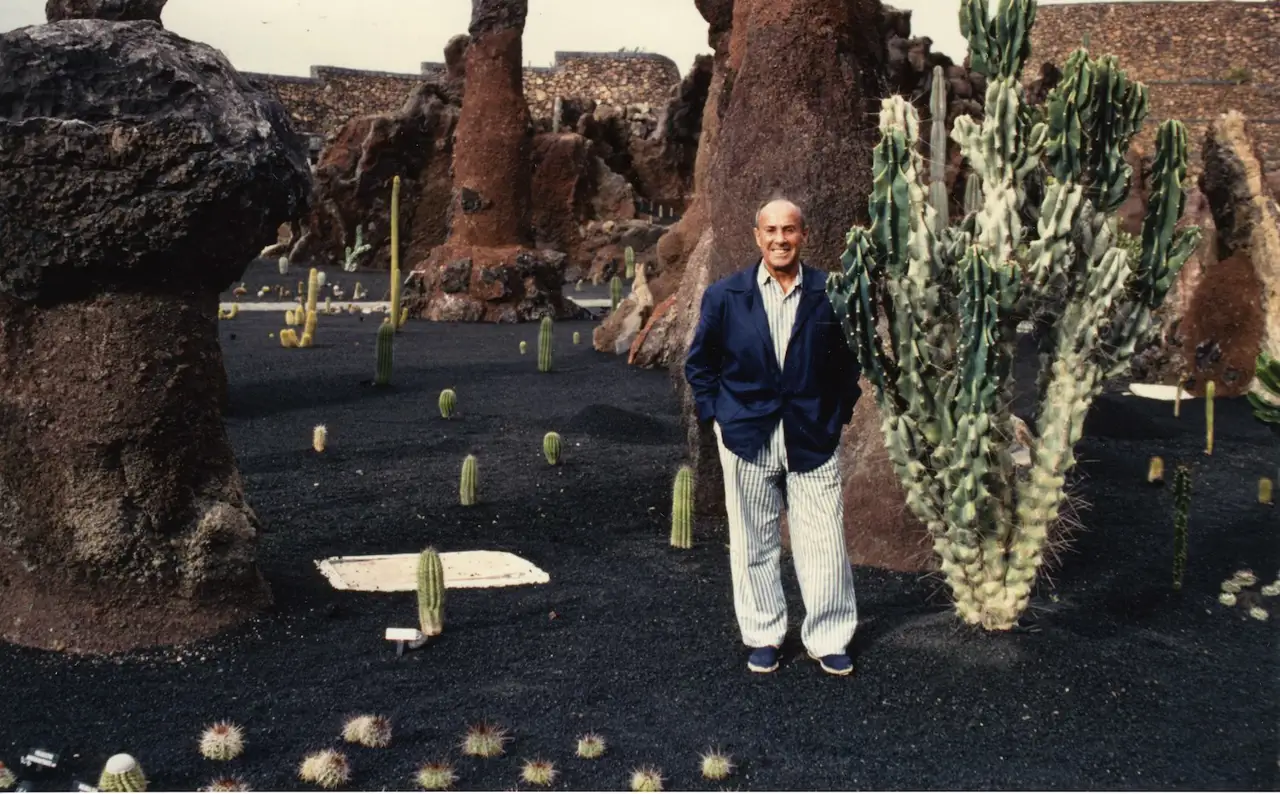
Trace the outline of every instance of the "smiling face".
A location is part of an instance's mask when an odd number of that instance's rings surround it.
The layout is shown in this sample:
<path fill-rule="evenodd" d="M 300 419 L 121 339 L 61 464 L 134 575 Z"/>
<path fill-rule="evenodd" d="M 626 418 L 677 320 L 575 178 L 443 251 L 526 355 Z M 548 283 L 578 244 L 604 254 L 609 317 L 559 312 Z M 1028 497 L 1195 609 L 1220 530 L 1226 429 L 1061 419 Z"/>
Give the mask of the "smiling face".
<path fill-rule="evenodd" d="M 775 200 L 764 206 L 758 214 L 754 235 L 765 265 L 772 271 L 793 272 L 799 264 L 801 251 L 807 239 L 807 231 L 801 211 L 795 204 L 785 200 Z"/>

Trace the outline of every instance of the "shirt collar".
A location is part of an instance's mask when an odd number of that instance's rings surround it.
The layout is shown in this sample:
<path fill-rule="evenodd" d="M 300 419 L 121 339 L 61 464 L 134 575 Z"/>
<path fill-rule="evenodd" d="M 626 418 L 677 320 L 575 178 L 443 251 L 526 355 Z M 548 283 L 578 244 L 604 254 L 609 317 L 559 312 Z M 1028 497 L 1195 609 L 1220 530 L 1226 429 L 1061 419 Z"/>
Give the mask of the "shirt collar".
<path fill-rule="evenodd" d="M 761 259 L 758 263 L 757 274 L 757 282 L 762 288 L 774 280 Z M 800 262 L 797 268 L 796 285 L 803 283 L 803 277 L 804 267 L 803 262 Z"/>

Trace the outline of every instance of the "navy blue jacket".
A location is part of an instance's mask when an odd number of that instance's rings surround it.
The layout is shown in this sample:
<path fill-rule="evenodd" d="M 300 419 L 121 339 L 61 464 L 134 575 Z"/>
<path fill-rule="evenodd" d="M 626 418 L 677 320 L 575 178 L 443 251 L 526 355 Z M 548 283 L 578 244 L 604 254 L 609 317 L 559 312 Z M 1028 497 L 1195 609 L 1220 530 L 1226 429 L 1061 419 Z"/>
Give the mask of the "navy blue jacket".
<path fill-rule="evenodd" d="M 858 382 L 861 371 L 825 290 L 827 273 L 804 264 L 800 298 L 783 368 L 779 369 L 757 276 L 760 263 L 712 283 L 703 294 L 698 325 L 687 355 L 684 375 L 692 388 L 699 422 L 717 420 L 725 447 L 746 460 L 753 460 L 782 419 L 790 471 L 811 471 L 824 463 L 836 450 L 843 425 L 847 424 L 861 392 Z"/>

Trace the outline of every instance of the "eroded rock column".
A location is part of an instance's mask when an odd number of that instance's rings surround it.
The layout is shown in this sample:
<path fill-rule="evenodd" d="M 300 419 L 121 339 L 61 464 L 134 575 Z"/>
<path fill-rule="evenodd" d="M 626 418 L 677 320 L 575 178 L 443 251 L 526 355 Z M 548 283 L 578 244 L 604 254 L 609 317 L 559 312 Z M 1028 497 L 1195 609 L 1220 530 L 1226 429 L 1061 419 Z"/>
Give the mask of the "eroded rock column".
<path fill-rule="evenodd" d="M 217 329 L 217 295 L 240 277 L 262 239 L 304 210 L 311 177 L 304 147 L 277 100 L 254 90 L 217 50 L 164 31 L 148 14 L 163 3 L 100 0 L 108 18 L 63 19 L 69 6 L 86 15 L 87 2 L 49 3 L 51 23 L 0 33 L 0 323 L 0 638 L 54 650 L 111 651 L 205 637 L 246 618 L 271 599 L 254 559 L 259 523 L 248 504 L 218 406 L 226 387 Z"/>

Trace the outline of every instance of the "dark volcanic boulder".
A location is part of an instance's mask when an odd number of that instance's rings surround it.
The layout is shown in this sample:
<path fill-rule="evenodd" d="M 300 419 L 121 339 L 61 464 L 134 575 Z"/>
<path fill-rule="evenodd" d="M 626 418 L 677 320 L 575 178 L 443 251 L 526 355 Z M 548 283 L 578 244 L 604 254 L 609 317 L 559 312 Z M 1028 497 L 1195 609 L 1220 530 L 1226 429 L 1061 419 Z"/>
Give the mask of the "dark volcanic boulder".
<path fill-rule="evenodd" d="M 302 213 L 311 184 L 305 149 L 278 100 L 254 90 L 218 51 L 165 31 L 156 23 L 75 19 L 0 33 L 0 309 L 0 638 L 41 647 L 101 651 L 183 641 L 210 634 L 247 616 L 271 598 L 254 561 L 259 522 L 244 501 L 243 486 L 221 419 L 220 402 L 226 391 L 216 320 L 217 294 L 231 285 L 279 224 Z"/>
<path fill-rule="evenodd" d="M 71 19 L 94 19 L 116 21 L 160 21 L 161 13 L 168 0 L 46 0 L 46 18 L 48 22 L 55 22 Z"/>

